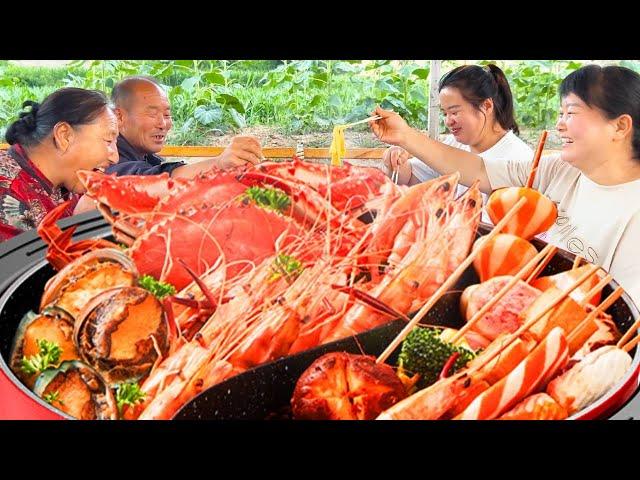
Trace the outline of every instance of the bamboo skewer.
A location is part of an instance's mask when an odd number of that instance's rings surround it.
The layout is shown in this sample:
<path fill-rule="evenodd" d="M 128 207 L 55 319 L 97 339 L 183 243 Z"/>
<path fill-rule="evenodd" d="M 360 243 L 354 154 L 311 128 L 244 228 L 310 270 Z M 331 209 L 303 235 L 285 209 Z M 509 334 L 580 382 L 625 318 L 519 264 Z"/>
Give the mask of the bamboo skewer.
<path fill-rule="evenodd" d="M 606 275 L 601 281 L 588 292 L 586 293 L 584 298 L 578 304 L 583 308 L 585 308 L 590 299 L 605 287 L 613 278 L 611 275 Z"/>
<path fill-rule="evenodd" d="M 568 344 L 575 338 L 576 332 L 578 332 L 583 328 L 591 321 L 596 318 L 599 314 L 603 312 L 611 306 L 625 291 L 620 287 L 615 290 L 591 312 L 577 325 L 573 329 L 569 334 L 567 338 Z"/>
<path fill-rule="evenodd" d="M 640 335 L 639 335 L 622 347 L 623 350 L 628 353 L 631 350 L 640 342 Z"/>
<path fill-rule="evenodd" d="M 537 266 L 527 279 L 525 283 L 531 284 L 538 276 L 544 269 L 552 259 L 556 252 L 557 252 L 558 248 L 554 246 L 548 253 L 546 258 L 544 258 L 542 262 Z"/>
<path fill-rule="evenodd" d="M 569 294 L 578 287 L 599 269 L 599 266 L 593 265 L 590 269 L 582 275 L 571 285 L 561 292 L 559 296 L 553 301 L 540 313 L 533 318 L 526 322 L 508 337 L 502 346 L 474 367 L 471 371 L 472 372 L 478 371 L 506 349 L 514 341 L 525 331 L 535 324 L 560 303 L 564 301 Z"/>
<path fill-rule="evenodd" d="M 526 198 L 521 198 L 507 213 L 500 221 L 484 239 L 478 247 L 470 253 L 467 257 L 454 271 L 449 277 L 431 296 L 427 302 L 416 314 L 413 318 L 394 339 L 376 360 L 377 363 L 383 363 L 406 337 L 420 320 L 425 316 L 440 298 L 458 279 L 472 262 L 482 249 L 483 245 L 497 235 L 508 222 L 522 207 L 526 202 Z"/>
<path fill-rule="evenodd" d="M 576 255 L 573 262 L 572 269 L 573 270 L 574 270 L 579 267 L 583 259 L 578 255 Z"/>
<path fill-rule="evenodd" d="M 500 301 L 505 294 L 519 281 L 526 275 L 533 266 L 547 255 L 551 251 L 557 248 L 550 244 L 546 244 L 548 245 L 542 250 L 525 265 L 521 268 L 519 272 L 492 297 L 490 301 L 485 304 L 451 339 L 449 342 L 454 344 L 463 337 L 465 333 L 487 313 L 496 303 Z"/>
<path fill-rule="evenodd" d="M 629 339 L 632 338 L 633 334 L 640 328 L 640 317 L 627 331 L 618 342 L 616 345 L 618 348 L 622 348 Z"/>
<path fill-rule="evenodd" d="M 541 135 L 536 152 L 535 153 L 534 158 L 529 176 L 526 185 L 527 188 L 531 188 L 534 182 L 535 176 L 539 163 L 546 140 L 548 132 L 544 130 Z"/>

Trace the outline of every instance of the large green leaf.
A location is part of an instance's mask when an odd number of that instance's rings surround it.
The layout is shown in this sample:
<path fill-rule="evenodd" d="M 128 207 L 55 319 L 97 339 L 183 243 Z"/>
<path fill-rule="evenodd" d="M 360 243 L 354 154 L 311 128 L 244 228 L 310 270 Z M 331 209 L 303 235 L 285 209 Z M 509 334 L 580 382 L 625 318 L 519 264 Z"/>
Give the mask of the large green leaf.
<path fill-rule="evenodd" d="M 397 94 L 401 91 L 394 85 L 386 80 L 381 80 L 376 81 L 375 87 L 380 90 L 387 93 L 393 93 Z"/>
<path fill-rule="evenodd" d="M 334 94 L 331 94 L 327 100 L 327 103 L 331 106 L 336 107 L 340 107 L 342 104 L 340 97 Z"/>
<path fill-rule="evenodd" d="M 233 108 L 230 108 L 229 111 L 230 115 L 233 120 L 234 124 L 239 128 L 244 128 L 246 125 L 246 120 L 244 116 Z"/>
<path fill-rule="evenodd" d="M 216 99 L 218 103 L 222 104 L 226 106 L 235 109 L 239 113 L 245 114 L 245 108 L 241 101 L 235 96 L 230 94 L 223 93 L 223 94 L 218 95 Z"/>
<path fill-rule="evenodd" d="M 417 69 L 413 70 L 412 74 L 420 79 L 424 80 L 428 78 L 430 69 L 428 68 L 415 68 Z"/>
<path fill-rule="evenodd" d="M 199 81 L 199 77 L 189 77 L 182 81 L 181 86 L 184 90 L 188 92 L 192 92 L 194 90 L 195 86 Z"/>
<path fill-rule="evenodd" d="M 219 71 L 218 70 L 214 70 L 203 75 L 203 79 L 207 82 L 211 84 L 222 85 L 224 85 L 226 82 L 225 76 Z"/>
<path fill-rule="evenodd" d="M 198 106 L 194 112 L 194 116 L 197 121 L 203 125 L 207 126 L 213 124 L 219 124 L 222 120 L 223 116 L 223 112 L 221 108 L 217 106 Z"/>

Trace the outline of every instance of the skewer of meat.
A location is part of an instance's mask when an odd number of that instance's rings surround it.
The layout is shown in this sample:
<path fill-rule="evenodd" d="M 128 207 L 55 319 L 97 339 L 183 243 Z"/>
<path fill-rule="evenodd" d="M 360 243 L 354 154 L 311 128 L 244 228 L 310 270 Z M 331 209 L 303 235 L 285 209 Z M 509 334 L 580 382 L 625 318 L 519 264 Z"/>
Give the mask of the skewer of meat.
<path fill-rule="evenodd" d="M 549 380 L 568 362 L 568 346 L 564 330 L 560 327 L 555 327 L 527 357 L 511 372 L 501 380 L 475 398 L 471 403 L 456 419 L 468 420 L 483 419 L 494 419 L 506 412 L 530 394 L 544 387 Z"/>
<path fill-rule="evenodd" d="M 598 265 L 592 265 L 589 269 L 574 282 L 560 293 L 554 300 L 550 302 L 548 306 L 528 320 L 517 330 L 508 337 L 503 345 L 503 348 L 494 352 L 490 355 L 481 355 L 484 357 L 483 362 L 479 362 L 475 368 L 476 371 L 489 362 L 498 355 L 505 349 L 523 333 L 531 328 L 536 323 L 563 301 L 564 301 L 571 292 L 577 288 L 599 269 Z"/>
<path fill-rule="evenodd" d="M 419 418 L 438 419 L 453 411 L 459 410 L 458 403 L 464 392 L 465 403 L 474 396 L 466 392 L 469 388 L 474 387 L 473 393 L 477 395 L 487 384 L 481 372 L 482 368 L 503 352 L 526 331 L 598 270 L 598 266 L 593 265 L 566 289 L 540 313 L 527 321 L 515 332 L 506 337 L 500 347 L 492 351 L 485 351 L 476 361 L 474 365 L 432 385 L 395 405 L 380 415 L 378 419 L 415 419 Z M 556 327 L 550 333 L 520 364 L 505 377 L 513 380 L 495 383 L 487 392 L 500 384 L 493 392 L 501 391 L 499 403 L 500 408 L 491 407 L 493 418 L 505 412 L 532 391 L 544 385 L 568 360 L 568 348 L 565 334 L 562 328 Z M 531 375 L 526 365 L 534 366 L 539 369 L 542 365 L 543 375 Z M 513 386 L 515 382 L 519 383 L 518 388 L 511 391 L 504 388 Z M 477 406 L 468 412 L 472 418 Z M 479 397 L 476 397 L 465 410 L 469 409 Z M 489 408 L 489 404 L 481 410 L 485 413 Z M 490 398 L 495 399 L 497 393 L 491 393 Z"/>
<path fill-rule="evenodd" d="M 598 327 L 594 319 L 612 305 L 624 292 L 622 288 L 618 287 L 599 305 L 584 318 L 569 334 L 567 339 L 569 344 L 570 355 L 573 355 L 597 329 Z M 618 348 L 621 348 L 622 343 L 620 343 Z"/>
<path fill-rule="evenodd" d="M 632 362 L 631 356 L 622 349 L 612 345 L 605 345 L 589 353 L 579 362 L 550 382 L 547 388 L 547 393 L 559 404 L 567 410 L 570 415 L 586 407 L 601 397 L 615 385 L 627 372 Z"/>
<path fill-rule="evenodd" d="M 581 307 L 585 308 L 591 298 L 600 293 L 601 291 L 613 278 L 611 275 L 608 274 L 600 280 L 591 290 L 587 292 L 582 300 L 578 302 Z"/>
<path fill-rule="evenodd" d="M 480 319 L 484 318 L 485 314 L 499 301 L 503 298 L 504 295 L 530 271 L 533 266 L 548 254 L 557 250 L 555 246 L 548 244 L 546 247 L 530 260 L 527 264 L 523 266 L 517 274 L 494 295 L 492 299 L 488 302 L 477 312 L 473 316 L 454 336 L 451 340 L 451 343 L 455 343 L 461 339 Z"/>
<path fill-rule="evenodd" d="M 526 198 L 526 204 L 516 217 L 505 227 L 504 232 L 513 234 L 526 240 L 531 239 L 536 235 L 549 229 L 554 223 L 557 217 L 557 207 L 553 201 L 532 188 L 533 183 L 547 134 L 543 132 L 536 151 L 527 184 L 523 187 L 508 187 L 495 190 L 490 196 L 486 206 L 486 210 L 493 223 L 497 223 L 516 201 Z"/>
<path fill-rule="evenodd" d="M 537 393 L 526 398 L 512 409 L 501 416 L 497 420 L 562 420 L 568 417 L 568 413 L 566 409 L 560 405 L 550 396 L 546 393 Z"/>
<path fill-rule="evenodd" d="M 384 362 L 435 304 L 455 283 L 473 261 L 481 250 L 481 247 L 470 253 L 465 260 L 460 263 L 450 276 L 432 295 L 427 303 L 417 312 L 413 318 L 396 337 L 376 360 L 378 364 Z M 485 243 L 489 241 L 499 233 L 512 217 L 516 215 L 526 202 L 526 199 L 520 199 L 510 210 L 485 238 Z"/>
<path fill-rule="evenodd" d="M 555 326 L 533 351 L 509 374 L 477 397 L 457 419 L 492 419 L 498 417 L 528 395 L 537 391 L 553 378 L 567 363 L 569 354 L 569 345 L 564 328 Z M 608 355 L 607 359 L 595 362 L 589 359 L 580 367 L 572 367 L 573 373 L 567 376 L 567 380 L 557 384 L 553 392 L 559 392 L 555 395 L 550 393 L 554 400 L 570 414 L 584 407 L 606 392 L 627 371 L 630 361 L 624 360 L 627 356 L 618 353 Z M 603 311 L 619 297 L 620 292 L 613 292 L 592 314 L 594 318 L 599 311 Z M 580 392 L 580 401 L 574 405 L 570 402 L 579 394 L 575 392 Z M 582 389 L 580 381 L 590 384 L 591 388 Z M 564 401 L 560 399 L 562 392 L 568 392 Z M 613 375 L 606 375 L 607 368 L 612 370 Z M 597 366 L 591 367 L 592 363 L 597 363 Z"/>

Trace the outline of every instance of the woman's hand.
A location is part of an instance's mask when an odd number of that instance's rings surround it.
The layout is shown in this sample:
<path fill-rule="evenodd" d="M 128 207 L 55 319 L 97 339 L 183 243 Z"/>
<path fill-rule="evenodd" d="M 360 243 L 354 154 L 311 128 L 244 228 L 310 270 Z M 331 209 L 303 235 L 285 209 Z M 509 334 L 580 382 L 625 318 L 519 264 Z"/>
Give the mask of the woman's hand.
<path fill-rule="evenodd" d="M 369 122 L 370 127 L 375 135 L 382 141 L 389 144 L 402 146 L 406 139 L 407 135 L 413 129 L 396 113 L 391 111 L 385 110 L 378 106 L 372 115 L 377 115 L 382 117 L 381 119 Z"/>
<path fill-rule="evenodd" d="M 410 155 L 408 152 L 400 147 L 394 146 L 386 150 L 383 156 L 383 162 L 390 177 L 393 171 L 398 170 L 398 184 L 407 185 L 411 179 L 412 171 L 412 167 L 409 161 Z"/>

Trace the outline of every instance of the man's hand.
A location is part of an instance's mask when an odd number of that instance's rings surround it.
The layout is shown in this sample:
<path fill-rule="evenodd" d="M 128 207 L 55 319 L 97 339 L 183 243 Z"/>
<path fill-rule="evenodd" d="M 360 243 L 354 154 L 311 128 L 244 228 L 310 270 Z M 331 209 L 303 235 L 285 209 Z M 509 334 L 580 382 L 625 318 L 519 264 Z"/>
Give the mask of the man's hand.
<path fill-rule="evenodd" d="M 256 137 L 250 136 L 236 136 L 221 154 L 217 158 L 216 164 L 219 168 L 226 169 L 247 164 L 257 164 L 261 162 L 263 158 L 261 146 L 259 141 Z"/>

